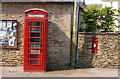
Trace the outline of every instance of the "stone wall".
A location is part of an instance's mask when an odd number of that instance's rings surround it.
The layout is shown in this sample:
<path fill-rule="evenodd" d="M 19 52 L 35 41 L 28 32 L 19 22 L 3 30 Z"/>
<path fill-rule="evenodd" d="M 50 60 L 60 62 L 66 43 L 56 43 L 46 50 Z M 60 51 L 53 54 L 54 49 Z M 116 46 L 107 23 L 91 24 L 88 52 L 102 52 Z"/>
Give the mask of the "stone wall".
<path fill-rule="evenodd" d="M 80 33 L 79 36 L 79 57 L 78 66 L 81 68 L 93 68 L 91 67 L 95 68 L 93 67 L 98 68 L 118 68 L 119 63 L 118 62 L 119 58 L 118 60 L 118 54 L 120 51 L 118 48 L 119 45 L 118 45 L 120 42 L 119 43 L 120 39 L 120 34 L 116 33 Z M 95 54 L 91 53 L 92 45 L 92 37 L 97 37 L 98 39 L 98 53 Z"/>
<path fill-rule="evenodd" d="M 70 62 L 70 54 L 71 28 L 73 12 L 73 4 L 71 3 L 2 3 L 2 14 L 0 14 L 0 19 L 11 20 L 18 20 L 18 48 L 16 49 L 2 49 L 2 60 L 1 65 L 6 66 L 22 66 L 23 64 L 23 46 L 24 42 L 23 37 L 24 37 L 23 33 L 24 27 L 24 12 L 29 9 L 36 8 L 44 9 L 44 10 L 48 11 L 48 42 L 47 61 L 47 68 L 48 70 L 59 69 L 65 69 L 71 67 L 69 66 Z M 118 54 L 120 51 L 118 51 L 118 42 L 119 44 L 118 38 L 120 41 L 119 35 L 116 33 L 80 33 L 79 36 L 79 57 L 78 66 L 81 68 L 89 68 L 93 67 L 100 68 L 118 68 Z M 99 41 L 98 40 L 99 45 L 98 52 L 97 54 L 92 54 L 91 51 L 92 45 L 91 47 L 92 41 L 92 37 L 98 37 Z"/>
<path fill-rule="evenodd" d="M 46 10 L 48 13 L 48 46 L 47 57 L 48 69 L 56 69 L 68 67 L 70 62 L 70 49 L 71 27 L 71 17 L 73 13 L 73 4 L 71 3 L 34 3 L 22 3 L 16 2 L 18 3 L 2 3 L 2 14 L 0 16 L 3 16 L 0 19 L 11 20 L 17 20 L 18 22 L 18 49 L 2 49 L 2 61 L 1 65 L 8 66 L 21 66 L 23 63 L 23 48 L 24 40 L 23 42 L 24 34 L 23 36 L 24 24 L 24 14 L 25 10 L 31 9 L 33 8 L 37 8 Z"/>

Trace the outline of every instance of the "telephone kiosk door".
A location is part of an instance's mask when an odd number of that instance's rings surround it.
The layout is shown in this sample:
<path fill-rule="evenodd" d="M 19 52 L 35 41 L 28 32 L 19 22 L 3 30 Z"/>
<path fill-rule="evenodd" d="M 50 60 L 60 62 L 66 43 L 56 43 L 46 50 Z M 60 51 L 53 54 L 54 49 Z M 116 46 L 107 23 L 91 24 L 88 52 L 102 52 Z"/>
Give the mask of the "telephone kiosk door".
<path fill-rule="evenodd" d="M 39 9 L 31 9 L 26 11 L 25 12 L 24 27 L 24 72 L 46 72 L 46 61 L 47 45 L 47 34 L 48 36 L 47 31 L 48 31 L 47 28 L 48 30 L 47 23 L 47 12 L 43 10 Z"/>

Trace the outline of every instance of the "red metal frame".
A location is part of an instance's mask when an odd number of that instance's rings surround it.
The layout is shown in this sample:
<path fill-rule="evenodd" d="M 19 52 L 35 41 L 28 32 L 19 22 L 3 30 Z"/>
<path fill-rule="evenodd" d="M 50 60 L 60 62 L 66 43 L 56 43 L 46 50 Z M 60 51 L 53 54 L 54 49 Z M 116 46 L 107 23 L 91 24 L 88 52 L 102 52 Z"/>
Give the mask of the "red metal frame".
<path fill-rule="evenodd" d="M 47 30 L 48 32 L 47 28 L 48 30 L 47 25 L 48 24 L 47 17 L 47 12 L 43 10 L 39 9 L 29 9 L 31 10 L 27 10 L 25 13 L 24 28 L 24 71 L 27 72 L 45 72 L 46 70 L 46 62 L 47 46 L 47 37 L 48 33 Z M 42 25 L 36 26 L 29 26 L 28 22 L 29 23 L 30 22 L 42 22 Z M 28 14 L 41 14 L 45 16 L 43 17 L 28 17 Z M 29 29 L 33 28 L 31 27 L 36 27 L 40 28 L 40 30 L 42 29 L 42 31 L 31 31 Z M 33 34 L 38 33 L 39 35 L 43 35 L 39 37 L 38 36 L 34 37 L 29 35 L 30 34 L 33 33 Z M 42 47 L 32 48 L 34 47 L 29 47 L 29 45 L 35 45 L 36 44 L 40 46 Z M 42 39 L 42 42 L 35 42 L 34 40 L 34 43 L 32 39 L 39 39 L 41 41 Z M 32 42 L 29 41 L 32 40 Z M 35 52 L 36 50 L 37 52 L 37 53 Z M 33 52 L 34 49 L 34 54 Z M 38 50 L 40 51 L 37 51 Z"/>
<path fill-rule="evenodd" d="M 98 53 L 98 38 L 94 37 L 92 39 L 92 53 Z"/>

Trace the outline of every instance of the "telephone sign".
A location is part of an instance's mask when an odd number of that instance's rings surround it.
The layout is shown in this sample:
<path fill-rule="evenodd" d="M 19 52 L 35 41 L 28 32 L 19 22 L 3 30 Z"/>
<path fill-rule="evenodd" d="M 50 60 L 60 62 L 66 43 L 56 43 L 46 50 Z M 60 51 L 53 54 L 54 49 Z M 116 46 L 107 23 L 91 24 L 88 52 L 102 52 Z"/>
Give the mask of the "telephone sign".
<path fill-rule="evenodd" d="M 28 17 L 44 17 L 44 15 L 34 14 L 28 14 Z"/>

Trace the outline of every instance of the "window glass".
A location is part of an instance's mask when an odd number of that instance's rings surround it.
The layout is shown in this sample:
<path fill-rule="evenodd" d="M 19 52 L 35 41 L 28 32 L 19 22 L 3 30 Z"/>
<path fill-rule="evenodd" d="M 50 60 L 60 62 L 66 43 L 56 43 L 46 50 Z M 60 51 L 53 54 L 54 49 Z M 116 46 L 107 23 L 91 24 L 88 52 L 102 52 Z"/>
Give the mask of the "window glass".
<path fill-rule="evenodd" d="M 40 61 L 38 60 L 29 60 L 29 64 L 36 64 L 40 65 Z"/>
<path fill-rule="evenodd" d="M 32 21 L 27 23 L 29 24 L 27 25 L 32 26 L 42 26 L 42 22 L 36 21 Z"/>
<path fill-rule="evenodd" d="M 40 49 L 29 49 L 29 53 L 41 53 L 43 51 Z"/>
<path fill-rule="evenodd" d="M 40 58 L 40 55 L 33 55 L 35 54 L 31 55 L 30 53 L 29 58 L 36 58 L 34 59 Z"/>
<path fill-rule="evenodd" d="M 42 28 L 40 27 L 31 27 L 30 26 L 29 31 L 38 31 L 38 32 L 42 31 Z"/>
<path fill-rule="evenodd" d="M 43 35 L 40 33 L 29 33 L 29 37 L 41 37 Z"/>
<path fill-rule="evenodd" d="M 42 42 L 42 39 L 40 38 L 29 38 L 29 42 Z"/>
<path fill-rule="evenodd" d="M 42 46 L 42 44 L 29 44 L 29 48 L 41 48 Z"/>

